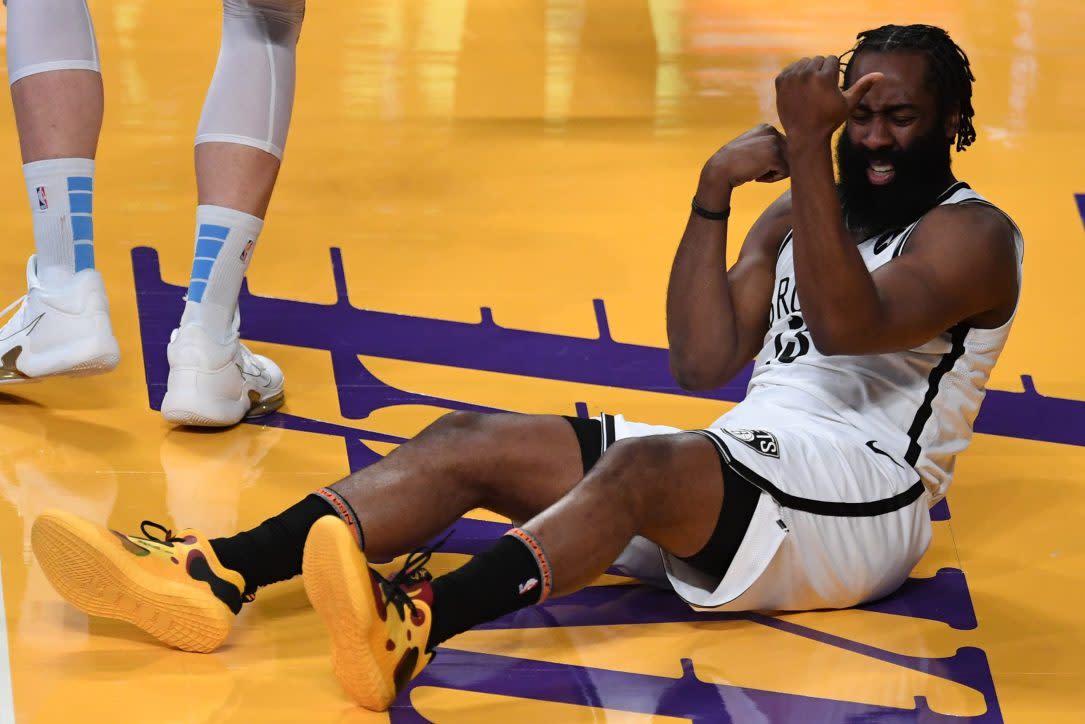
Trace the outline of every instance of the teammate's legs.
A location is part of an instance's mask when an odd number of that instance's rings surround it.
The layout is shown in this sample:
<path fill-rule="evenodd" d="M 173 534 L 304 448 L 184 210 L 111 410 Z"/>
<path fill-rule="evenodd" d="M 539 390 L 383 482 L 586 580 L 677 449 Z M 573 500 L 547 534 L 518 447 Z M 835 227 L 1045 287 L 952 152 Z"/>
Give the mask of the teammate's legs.
<path fill-rule="evenodd" d="M 0 334 L 0 382 L 19 382 L 53 374 L 87 374 L 112 370 L 120 356 L 109 322 L 104 288 L 95 268 L 92 213 L 94 159 L 103 117 L 103 92 L 94 32 L 85 0 L 10 0 L 7 4 L 8 72 L 32 220 L 36 252 L 28 265 L 28 294 Z"/>
<path fill-rule="evenodd" d="M 99 71 L 68 69 L 42 72 L 23 77 L 13 82 L 10 89 L 23 164 L 56 159 L 76 159 L 94 161 L 102 123 L 104 105 L 102 80 Z M 11 0 L 9 14 L 9 37 L 22 30 L 16 21 L 13 28 L 11 23 L 21 17 L 18 6 L 27 0 Z M 8 47 L 9 56 L 15 54 L 19 46 L 18 42 L 11 42 Z M 71 5 L 83 5 L 80 1 Z"/>
<path fill-rule="evenodd" d="M 217 66 L 207 95 L 196 138 L 195 160 L 198 192 L 194 258 L 186 305 L 179 328 L 168 350 L 171 371 L 161 411 L 168 420 L 178 423 L 204 425 L 231 425 L 246 417 L 273 411 L 282 403 L 283 375 L 269 359 L 251 353 L 237 340 L 236 307 L 242 279 L 251 262 L 282 159 L 293 103 L 297 44 L 305 8 L 304 0 L 224 0 L 222 41 Z"/>

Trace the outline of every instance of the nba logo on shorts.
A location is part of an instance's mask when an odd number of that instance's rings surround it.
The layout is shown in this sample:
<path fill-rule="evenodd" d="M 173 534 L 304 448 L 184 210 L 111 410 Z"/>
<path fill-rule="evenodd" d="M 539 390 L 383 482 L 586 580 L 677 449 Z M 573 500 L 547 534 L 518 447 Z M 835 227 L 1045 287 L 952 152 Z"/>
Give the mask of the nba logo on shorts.
<path fill-rule="evenodd" d="M 38 186 L 36 190 L 39 209 L 43 211 L 48 209 L 48 204 L 46 188 L 45 186 Z"/>
<path fill-rule="evenodd" d="M 243 262 L 247 260 L 251 253 L 254 246 L 254 240 L 250 239 L 246 244 L 240 256 L 240 260 Z"/>

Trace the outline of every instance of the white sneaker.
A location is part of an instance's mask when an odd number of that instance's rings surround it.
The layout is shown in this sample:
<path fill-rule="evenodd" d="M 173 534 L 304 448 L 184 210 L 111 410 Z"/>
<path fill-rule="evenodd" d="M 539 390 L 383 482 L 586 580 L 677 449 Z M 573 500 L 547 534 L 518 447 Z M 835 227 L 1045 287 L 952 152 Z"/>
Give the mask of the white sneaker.
<path fill-rule="evenodd" d="M 233 335 L 225 342 L 216 341 L 197 323 L 186 323 L 173 331 L 167 350 L 170 371 L 160 412 L 170 423 L 200 426 L 231 426 L 245 418 L 265 415 L 279 408 L 283 403 L 284 376 L 278 366 L 266 357 L 254 354 L 240 342 L 238 334 L 240 319 L 235 313 Z"/>
<path fill-rule="evenodd" d="M 24 383 L 55 375 L 82 376 L 108 372 L 118 365 L 120 357 L 118 344 L 112 332 L 105 289 L 100 273 L 91 269 L 80 271 L 60 287 L 46 289 L 41 286 L 37 274 L 35 257 L 31 255 L 27 267 L 28 294 L 1 311 L 0 318 L 14 309 L 14 314 L 0 329 L 0 384 Z"/>

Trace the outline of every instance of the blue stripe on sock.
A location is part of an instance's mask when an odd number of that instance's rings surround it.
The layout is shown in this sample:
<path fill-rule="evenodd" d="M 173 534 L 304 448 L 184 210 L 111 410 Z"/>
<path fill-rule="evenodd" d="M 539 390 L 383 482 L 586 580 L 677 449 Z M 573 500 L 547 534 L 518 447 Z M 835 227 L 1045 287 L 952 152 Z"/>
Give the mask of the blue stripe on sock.
<path fill-rule="evenodd" d="M 212 224 L 200 224 L 198 227 L 191 278 L 187 297 L 189 301 L 197 303 L 201 302 L 216 259 L 230 231 L 229 227 Z"/>
<path fill-rule="evenodd" d="M 74 257 L 75 271 L 78 272 L 87 269 L 95 269 L 94 249 L 93 244 L 87 243 L 79 243 L 74 246 Z"/>
<path fill-rule="evenodd" d="M 196 244 L 194 257 L 202 257 L 212 259 L 216 258 L 224 243 L 224 242 L 208 238 L 198 238 Z"/>
<path fill-rule="evenodd" d="M 201 302 L 205 290 L 207 285 L 207 281 L 199 281 L 193 280 L 190 284 L 187 294 L 187 300 L 193 302 Z"/>
<path fill-rule="evenodd" d="M 95 262 L 93 242 L 94 237 L 92 216 L 93 196 L 93 178 L 86 176 L 67 177 L 68 196 L 70 207 L 72 236 L 75 242 L 74 253 L 75 272 L 95 268 Z"/>
<path fill-rule="evenodd" d="M 74 241 L 87 241 L 92 242 L 94 237 L 93 232 L 93 222 L 91 216 L 78 216 L 74 215 L 70 217 Z"/>
<path fill-rule="evenodd" d="M 69 194 L 70 210 L 73 213 L 92 214 L 92 207 L 93 195 L 88 192 L 74 192 Z"/>
<path fill-rule="evenodd" d="M 191 280 L 208 280 L 210 276 L 211 271 L 214 261 L 210 259 L 195 259 L 193 263 L 191 275 Z"/>
<path fill-rule="evenodd" d="M 229 227 L 211 224 L 200 224 L 197 234 L 198 238 L 206 237 L 225 241 L 230 231 Z"/>

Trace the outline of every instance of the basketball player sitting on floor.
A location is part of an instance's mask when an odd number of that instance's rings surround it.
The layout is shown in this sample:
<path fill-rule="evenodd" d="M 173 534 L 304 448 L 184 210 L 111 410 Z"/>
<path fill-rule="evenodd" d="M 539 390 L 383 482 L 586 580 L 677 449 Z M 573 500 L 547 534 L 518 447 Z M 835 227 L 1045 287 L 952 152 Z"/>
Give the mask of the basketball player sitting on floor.
<path fill-rule="evenodd" d="M 671 272 L 667 309 L 672 369 L 680 384 L 692 390 L 721 385 L 757 356 L 747 398 L 706 429 L 689 431 L 634 423 L 609 414 L 593 419 L 459 412 L 446 415 L 383 460 L 311 495 L 250 531 L 213 541 L 190 529 L 175 534 L 146 522 L 142 537 L 120 535 L 64 513 L 45 513 L 33 526 L 32 547 L 59 594 L 85 612 L 133 622 L 172 647 L 207 652 L 222 644 L 241 605 L 260 587 L 303 573 L 307 594 L 330 632 L 335 673 L 350 696 L 363 707 L 381 711 L 426 664 L 439 644 L 472 627 L 587 585 L 612 565 L 643 580 L 666 583 L 691 606 L 722 611 L 818 609 L 851 606 L 889 594 L 906 579 L 932 537 L 927 507 L 945 496 L 956 457 L 967 445 L 988 377 L 1008 334 L 1018 298 L 1023 240 L 1015 224 L 951 173 L 950 146 L 962 150 L 974 140 L 971 73 L 966 56 L 942 30 L 927 26 L 888 26 L 862 33 L 839 86 L 838 57 L 807 57 L 777 77 L 777 108 L 786 136 L 769 126 L 756 127 L 720 149 L 705 164 Z M 415 550 L 476 506 L 525 522 L 457 570 L 432 580 L 422 567 L 432 550 L 424 547 L 389 581 L 367 567 L 367 556 L 380 559 Z M 753 224 L 734 267 L 724 272 L 726 220 L 733 188 L 751 181 L 778 181 L 791 176 L 793 186 Z M 831 136 L 844 123 L 837 150 L 840 184 L 834 182 Z"/>

